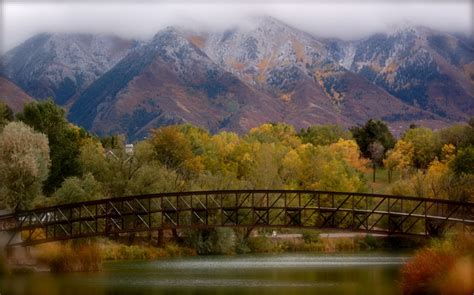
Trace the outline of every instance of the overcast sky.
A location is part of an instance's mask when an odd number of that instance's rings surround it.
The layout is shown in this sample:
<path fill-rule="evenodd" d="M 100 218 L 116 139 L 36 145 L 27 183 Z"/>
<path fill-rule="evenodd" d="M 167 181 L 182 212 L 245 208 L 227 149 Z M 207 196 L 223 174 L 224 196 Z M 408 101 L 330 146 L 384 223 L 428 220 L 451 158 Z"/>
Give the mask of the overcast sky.
<path fill-rule="evenodd" d="M 36 33 L 61 31 L 114 33 L 122 36 L 143 39 L 149 38 L 162 28 L 172 24 L 186 27 L 219 30 L 245 22 L 251 15 L 271 15 L 294 26 L 319 36 L 332 36 L 344 39 L 356 39 L 378 31 L 386 31 L 399 24 L 422 25 L 446 31 L 454 31 L 472 34 L 473 5 L 471 1 L 397 1 L 371 0 L 352 2 L 347 0 L 293 1 L 248 0 L 234 1 L 227 0 L 189 1 L 161 1 L 143 0 L 133 3 L 122 0 L 112 1 L 74 1 L 62 2 L 2 0 L 1 37 L 0 51 L 4 52 L 19 44 Z"/>

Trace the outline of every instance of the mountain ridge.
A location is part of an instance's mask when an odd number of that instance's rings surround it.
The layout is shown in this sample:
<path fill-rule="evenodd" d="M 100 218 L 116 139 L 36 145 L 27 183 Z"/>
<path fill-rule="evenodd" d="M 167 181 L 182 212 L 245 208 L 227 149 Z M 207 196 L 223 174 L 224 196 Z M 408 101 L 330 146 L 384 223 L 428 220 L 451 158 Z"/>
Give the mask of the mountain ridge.
<path fill-rule="evenodd" d="M 107 44 L 127 44 L 117 49 L 120 58 L 110 63 L 109 67 L 88 80 L 87 86 L 74 88 L 75 92 L 65 100 L 54 97 L 57 102 L 69 108 L 69 119 L 99 134 L 122 133 L 133 139 L 145 136 L 150 128 L 173 123 L 193 123 L 211 131 L 228 130 L 243 132 L 261 123 L 281 121 L 301 128 L 320 123 L 336 123 L 346 126 L 361 124 L 370 118 L 384 119 L 398 132 L 412 122 L 438 127 L 453 122 L 465 120 L 474 114 L 474 47 L 467 39 L 421 27 L 404 29 L 388 34 L 376 34 L 356 41 L 345 41 L 335 38 L 321 38 L 297 29 L 271 17 L 256 19 L 254 26 L 236 27 L 222 32 L 196 31 L 183 28 L 168 27 L 159 31 L 150 41 L 116 40 Z M 15 52 L 32 50 L 29 46 L 15 49 L 6 56 L 6 71 L 12 81 L 23 74 L 12 75 L 11 62 Z M 103 56 L 113 56 L 114 45 L 102 50 Z M 90 49 L 90 58 L 82 58 L 93 64 L 95 51 Z M 44 48 L 40 35 L 37 48 Z"/>

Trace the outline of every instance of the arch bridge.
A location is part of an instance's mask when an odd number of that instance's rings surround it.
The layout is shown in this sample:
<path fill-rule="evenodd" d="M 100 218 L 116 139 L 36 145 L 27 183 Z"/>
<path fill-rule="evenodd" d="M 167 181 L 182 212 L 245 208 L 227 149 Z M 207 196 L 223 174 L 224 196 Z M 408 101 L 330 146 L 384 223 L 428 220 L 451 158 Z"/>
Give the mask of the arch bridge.
<path fill-rule="evenodd" d="M 203 191 L 164 193 L 113 198 L 48 207 L 0 216 L 0 230 L 15 234 L 21 233 L 21 239 L 11 239 L 6 246 L 25 246 L 54 241 L 80 238 L 169 229 L 192 229 L 222 227 L 265 228 L 306 228 L 339 230 L 396 235 L 438 236 L 448 228 L 455 227 L 472 233 L 474 226 L 474 203 L 402 196 L 374 194 L 324 191 L 286 190 L 225 190 L 223 191 Z"/>

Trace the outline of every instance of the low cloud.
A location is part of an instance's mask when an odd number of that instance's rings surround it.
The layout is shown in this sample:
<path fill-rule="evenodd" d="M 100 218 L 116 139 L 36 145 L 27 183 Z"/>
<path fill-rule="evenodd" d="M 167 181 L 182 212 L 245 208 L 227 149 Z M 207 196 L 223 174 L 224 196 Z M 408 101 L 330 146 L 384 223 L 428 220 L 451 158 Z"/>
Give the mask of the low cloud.
<path fill-rule="evenodd" d="M 269 15 L 279 19 L 293 26 L 322 37 L 336 37 L 344 39 L 357 39 L 375 32 L 386 31 L 400 24 L 421 25 L 445 31 L 453 31 L 472 34 L 472 3 L 468 1 L 449 2 L 403 1 L 398 2 L 364 1 L 356 3 L 345 1 L 295 2 L 289 1 L 281 1 L 271 4 L 267 1 L 243 1 L 237 3 L 212 1 L 200 2 L 162 2 L 145 1 L 134 3 L 118 1 L 100 2 L 70 2 L 66 3 L 54 2 L 4 2 L 2 8 L 2 36 L 1 52 L 5 52 L 37 33 L 44 32 L 78 32 L 111 33 L 130 38 L 147 39 L 166 26 L 178 26 L 211 30 L 220 30 L 245 23 L 250 16 Z"/>

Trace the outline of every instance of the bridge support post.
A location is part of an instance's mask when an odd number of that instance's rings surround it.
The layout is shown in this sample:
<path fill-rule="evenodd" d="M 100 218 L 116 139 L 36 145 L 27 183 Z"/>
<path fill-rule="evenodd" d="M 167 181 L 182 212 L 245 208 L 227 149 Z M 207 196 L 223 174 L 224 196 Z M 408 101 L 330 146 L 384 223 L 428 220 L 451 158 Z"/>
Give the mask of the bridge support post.
<path fill-rule="evenodd" d="M 159 247 L 163 247 L 164 245 L 164 239 L 163 234 L 164 236 L 163 229 L 158 229 L 157 234 L 158 232 L 157 241 L 157 246 Z"/>

